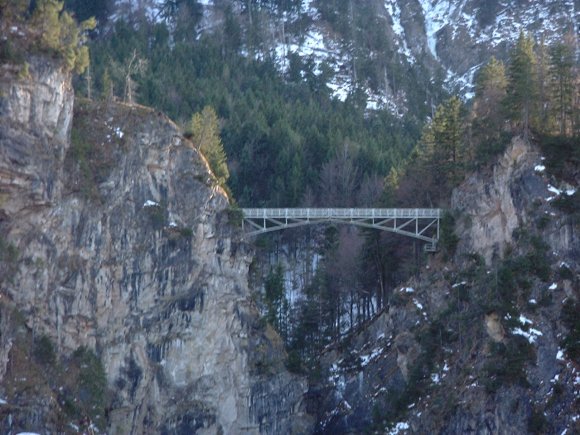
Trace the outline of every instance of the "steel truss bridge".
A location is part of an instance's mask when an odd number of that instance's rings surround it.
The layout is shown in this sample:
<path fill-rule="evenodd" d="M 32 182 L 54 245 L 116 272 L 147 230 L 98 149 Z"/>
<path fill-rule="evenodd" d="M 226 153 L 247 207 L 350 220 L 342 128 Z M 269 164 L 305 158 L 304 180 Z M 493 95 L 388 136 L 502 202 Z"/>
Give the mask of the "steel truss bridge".
<path fill-rule="evenodd" d="M 349 224 L 391 232 L 407 236 L 427 242 L 424 250 L 435 251 L 439 239 L 440 225 L 440 220 L 443 213 L 441 209 L 350 208 L 244 208 L 242 225 L 247 235 L 256 235 L 273 231 L 326 222 Z"/>

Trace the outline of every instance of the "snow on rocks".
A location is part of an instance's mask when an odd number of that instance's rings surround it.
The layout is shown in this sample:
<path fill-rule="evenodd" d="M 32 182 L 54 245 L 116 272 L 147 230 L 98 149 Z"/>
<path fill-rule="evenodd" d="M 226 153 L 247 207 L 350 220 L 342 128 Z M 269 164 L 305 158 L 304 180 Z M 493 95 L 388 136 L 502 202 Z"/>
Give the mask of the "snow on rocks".
<path fill-rule="evenodd" d="M 405 30 L 404 29 L 401 22 L 401 10 L 398 1 L 394 0 L 385 0 L 385 8 L 390 16 L 393 22 L 392 27 L 393 32 L 397 35 L 398 52 L 406 57 L 411 63 L 415 63 L 416 60 L 408 46 L 406 40 Z"/>
<path fill-rule="evenodd" d="M 529 328 L 529 330 L 525 331 L 520 328 L 516 328 L 511 332 L 516 335 L 520 335 L 526 338 L 530 344 L 532 344 L 536 342 L 538 336 L 543 336 L 542 332 L 533 328 Z"/>
<path fill-rule="evenodd" d="M 403 433 L 403 431 L 406 431 L 410 429 L 410 425 L 406 422 L 398 422 L 388 433 L 388 435 L 397 435 Z"/>
<path fill-rule="evenodd" d="M 376 359 L 383 353 L 384 349 L 385 348 L 376 348 L 372 350 L 370 354 L 366 355 L 362 355 L 360 356 L 361 362 L 361 366 L 363 367 L 367 366 L 370 362 Z"/>
<path fill-rule="evenodd" d="M 523 315 L 520 315 L 517 320 L 522 326 L 525 330 L 520 327 L 514 328 L 511 332 L 515 335 L 520 335 L 527 339 L 530 344 L 536 343 L 537 338 L 543 335 L 543 333 L 537 329 L 529 327 L 534 323 L 532 321 Z"/>
<path fill-rule="evenodd" d="M 563 192 L 562 191 L 556 188 L 550 184 L 548 184 L 547 190 L 555 194 L 555 195 L 559 195 Z"/>
<path fill-rule="evenodd" d="M 548 197 L 547 196 L 546 201 L 551 201 L 565 193 L 566 196 L 573 196 L 576 192 L 577 189 L 572 187 L 564 189 L 564 190 L 557 188 L 548 183 L 547 190 L 550 192 L 554 194 L 554 196 Z"/>

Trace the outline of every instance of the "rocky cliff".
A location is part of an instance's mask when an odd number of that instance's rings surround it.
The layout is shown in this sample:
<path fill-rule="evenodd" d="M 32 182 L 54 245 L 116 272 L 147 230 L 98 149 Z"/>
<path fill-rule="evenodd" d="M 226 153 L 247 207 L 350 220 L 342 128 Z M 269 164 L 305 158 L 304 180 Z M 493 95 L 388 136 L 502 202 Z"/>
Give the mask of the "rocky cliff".
<path fill-rule="evenodd" d="M 0 353 L 0 431 L 6 433 L 32 429 L 41 433 L 74 431 L 91 424 L 113 433 L 308 433 L 310 422 L 301 405 L 306 382 L 283 369 L 283 350 L 275 333 L 259 321 L 249 298 L 247 275 L 251 253 L 228 218 L 228 199 L 214 179 L 203 157 L 170 120 L 149 108 L 112 103 L 75 102 L 69 76 L 47 58 L 30 58 L 28 75 L 3 65 L 0 80 Z"/>
<path fill-rule="evenodd" d="M 577 195 L 575 188 L 551 175 L 540 149 L 516 138 L 496 163 L 473 174 L 453 194 L 452 205 L 459 243 L 447 262 L 440 253 L 432 258 L 424 270 L 404 286 L 396 289 L 389 306 L 376 318 L 338 345 L 328 348 L 322 358 L 323 379 L 310 389 L 312 409 L 319 414 L 319 433 L 358 433 L 369 429 L 383 433 L 464 433 L 493 434 L 533 433 L 577 433 L 580 429 L 579 401 L 580 385 L 580 362 L 577 349 L 580 259 L 577 215 L 563 210 L 561 204 Z M 578 185 L 577 177 L 569 182 Z"/>

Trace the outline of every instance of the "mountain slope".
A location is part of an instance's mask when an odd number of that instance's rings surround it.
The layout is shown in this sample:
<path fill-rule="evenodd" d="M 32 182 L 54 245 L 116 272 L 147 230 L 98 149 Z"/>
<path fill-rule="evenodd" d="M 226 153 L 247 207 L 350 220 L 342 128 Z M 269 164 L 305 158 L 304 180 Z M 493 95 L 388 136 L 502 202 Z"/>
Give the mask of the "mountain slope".
<path fill-rule="evenodd" d="M 389 306 L 371 322 L 322 354 L 323 380 L 312 388 L 313 402 L 319 404 L 319 433 L 345 433 L 375 430 L 379 433 L 576 433 L 580 428 L 579 408 L 580 376 L 578 347 L 579 269 L 578 215 L 564 211 L 558 203 L 578 196 L 574 188 L 557 189 L 552 186 L 557 181 L 546 170 L 539 150 L 518 138 L 492 167 L 471 175 L 453 194 L 453 209 L 456 214 L 459 241 L 455 255 L 445 262 L 439 254 L 411 281 L 396 289 Z"/>
<path fill-rule="evenodd" d="M 224 2 L 208 0 L 199 3 L 200 17 L 197 23 L 192 19 L 189 25 L 196 26 L 197 35 L 223 31 L 225 18 L 233 12 L 243 29 L 244 53 L 263 59 L 272 58 L 282 72 L 287 72 L 295 55 L 305 64 L 310 64 L 316 75 L 328 74 L 327 83 L 335 97 L 343 100 L 358 87 L 364 89 L 368 97 L 367 105 L 370 109 L 383 107 L 400 114 L 425 104 L 439 104 L 442 84 L 448 92 L 460 92 L 466 99 L 473 95 L 473 80 L 478 68 L 492 56 L 503 59 L 521 31 L 531 33 L 536 40 L 550 43 L 563 37 L 566 32 L 579 33 L 580 4 L 573 0 L 532 1 L 432 0 L 385 0 L 330 2 L 312 0 L 295 2 L 285 1 L 244 2 L 235 0 Z M 140 9 L 134 2 L 121 0 L 116 3 L 117 11 L 125 11 L 125 17 L 146 10 L 149 17 L 159 19 L 167 3 L 161 0 L 149 1 L 147 9 Z M 415 95 L 417 82 L 423 89 L 423 95 Z"/>

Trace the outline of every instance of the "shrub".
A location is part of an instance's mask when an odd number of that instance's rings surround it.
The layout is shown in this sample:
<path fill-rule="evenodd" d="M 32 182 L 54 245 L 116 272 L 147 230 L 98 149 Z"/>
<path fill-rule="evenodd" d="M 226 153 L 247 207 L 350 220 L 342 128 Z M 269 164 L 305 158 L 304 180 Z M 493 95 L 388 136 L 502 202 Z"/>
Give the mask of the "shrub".
<path fill-rule="evenodd" d="M 228 215 L 228 219 L 231 224 L 236 227 L 240 227 L 242 226 L 243 218 L 243 213 L 240 207 L 234 204 L 229 207 L 227 211 Z"/>
<path fill-rule="evenodd" d="M 78 377 L 74 381 L 71 393 L 77 401 L 77 405 L 76 412 L 88 417 L 102 429 L 105 423 L 104 414 L 106 402 L 107 381 L 104 368 L 100 360 L 93 351 L 84 346 L 77 349 L 72 356 L 72 364 L 77 370 Z"/>
<path fill-rule="evenodd" d="M 13 244 L 6 241 L 0 236 L 0 261 L 4 261 L 6 262 L 13 263 L 17 261 L 19 256 L 18 248 Z"/>
<path fill-rule="evenodd" d="M 534 407 L 528 420 L 528 432 L 532 434 L 541 434 L 546 433 L 548 422 L 542 410 L 538 407 Z"/>
<path fill-rule="evenodd" d="M 573 195 L 569 195 L 565 194 L 561 195 L 555 199 L 552 203 L 553 206 L 564 212 L 568 214 L 575 214 L 580 213 L 580 196 L 576 190 Z"/>
<path fill-rule="evenodd" d="M 157 230 L 161 229 L 165 226 L 166 222 L 166 212 L 165 207 L 159 204 L 144 207 L 145 212 L 154 228 Z"/>
<path fill-rule="evenodd" d="M 56 354 L 52 343 L 49 337 L 43 335 L 35 341 L 34 346 L 33 354 L 36 361 L 43 365 L 52 366 L 56 361 Z"/>
<path fill-rule="evenodd" d="M 562 346 L 566 351 L 569 358 L 576 361 L 580 360 L 580 317 L 578 314 L 580 311 L 580 302 L 574 301 L 571 299 L 567 299 L 562 308 L 561 315 L 561 321 L 569 331 L 567 335 L 563 339 L 561 343 Z"/>
<path fill-rule="evenodd" d="M 459 241 L 459 237 L 455 234 L 454 230 L 455 226 L 455 218 L 450 212 L 445 212 L 441 220 L 440 225 L 440 230 L 441 232 L 440 237 L 439 244 L 444 253 L 445 257 L 450 257 L 454 255 L 457 245 Z"/>
<path fill-rule="evenodd" d="M 534 349 L 526 339 L 520 336 L 514 336 L 506 344 L 493 342 L 490 343 L 490 355 L 483 368 L 484 374 L 482 378 L 485 388 L 488 393 L 495 393 L 502 385 L 519 384 L 524 386 L 528 385 L 527 377 L 525 371 L 525 365 L 535 358 Z"/>

